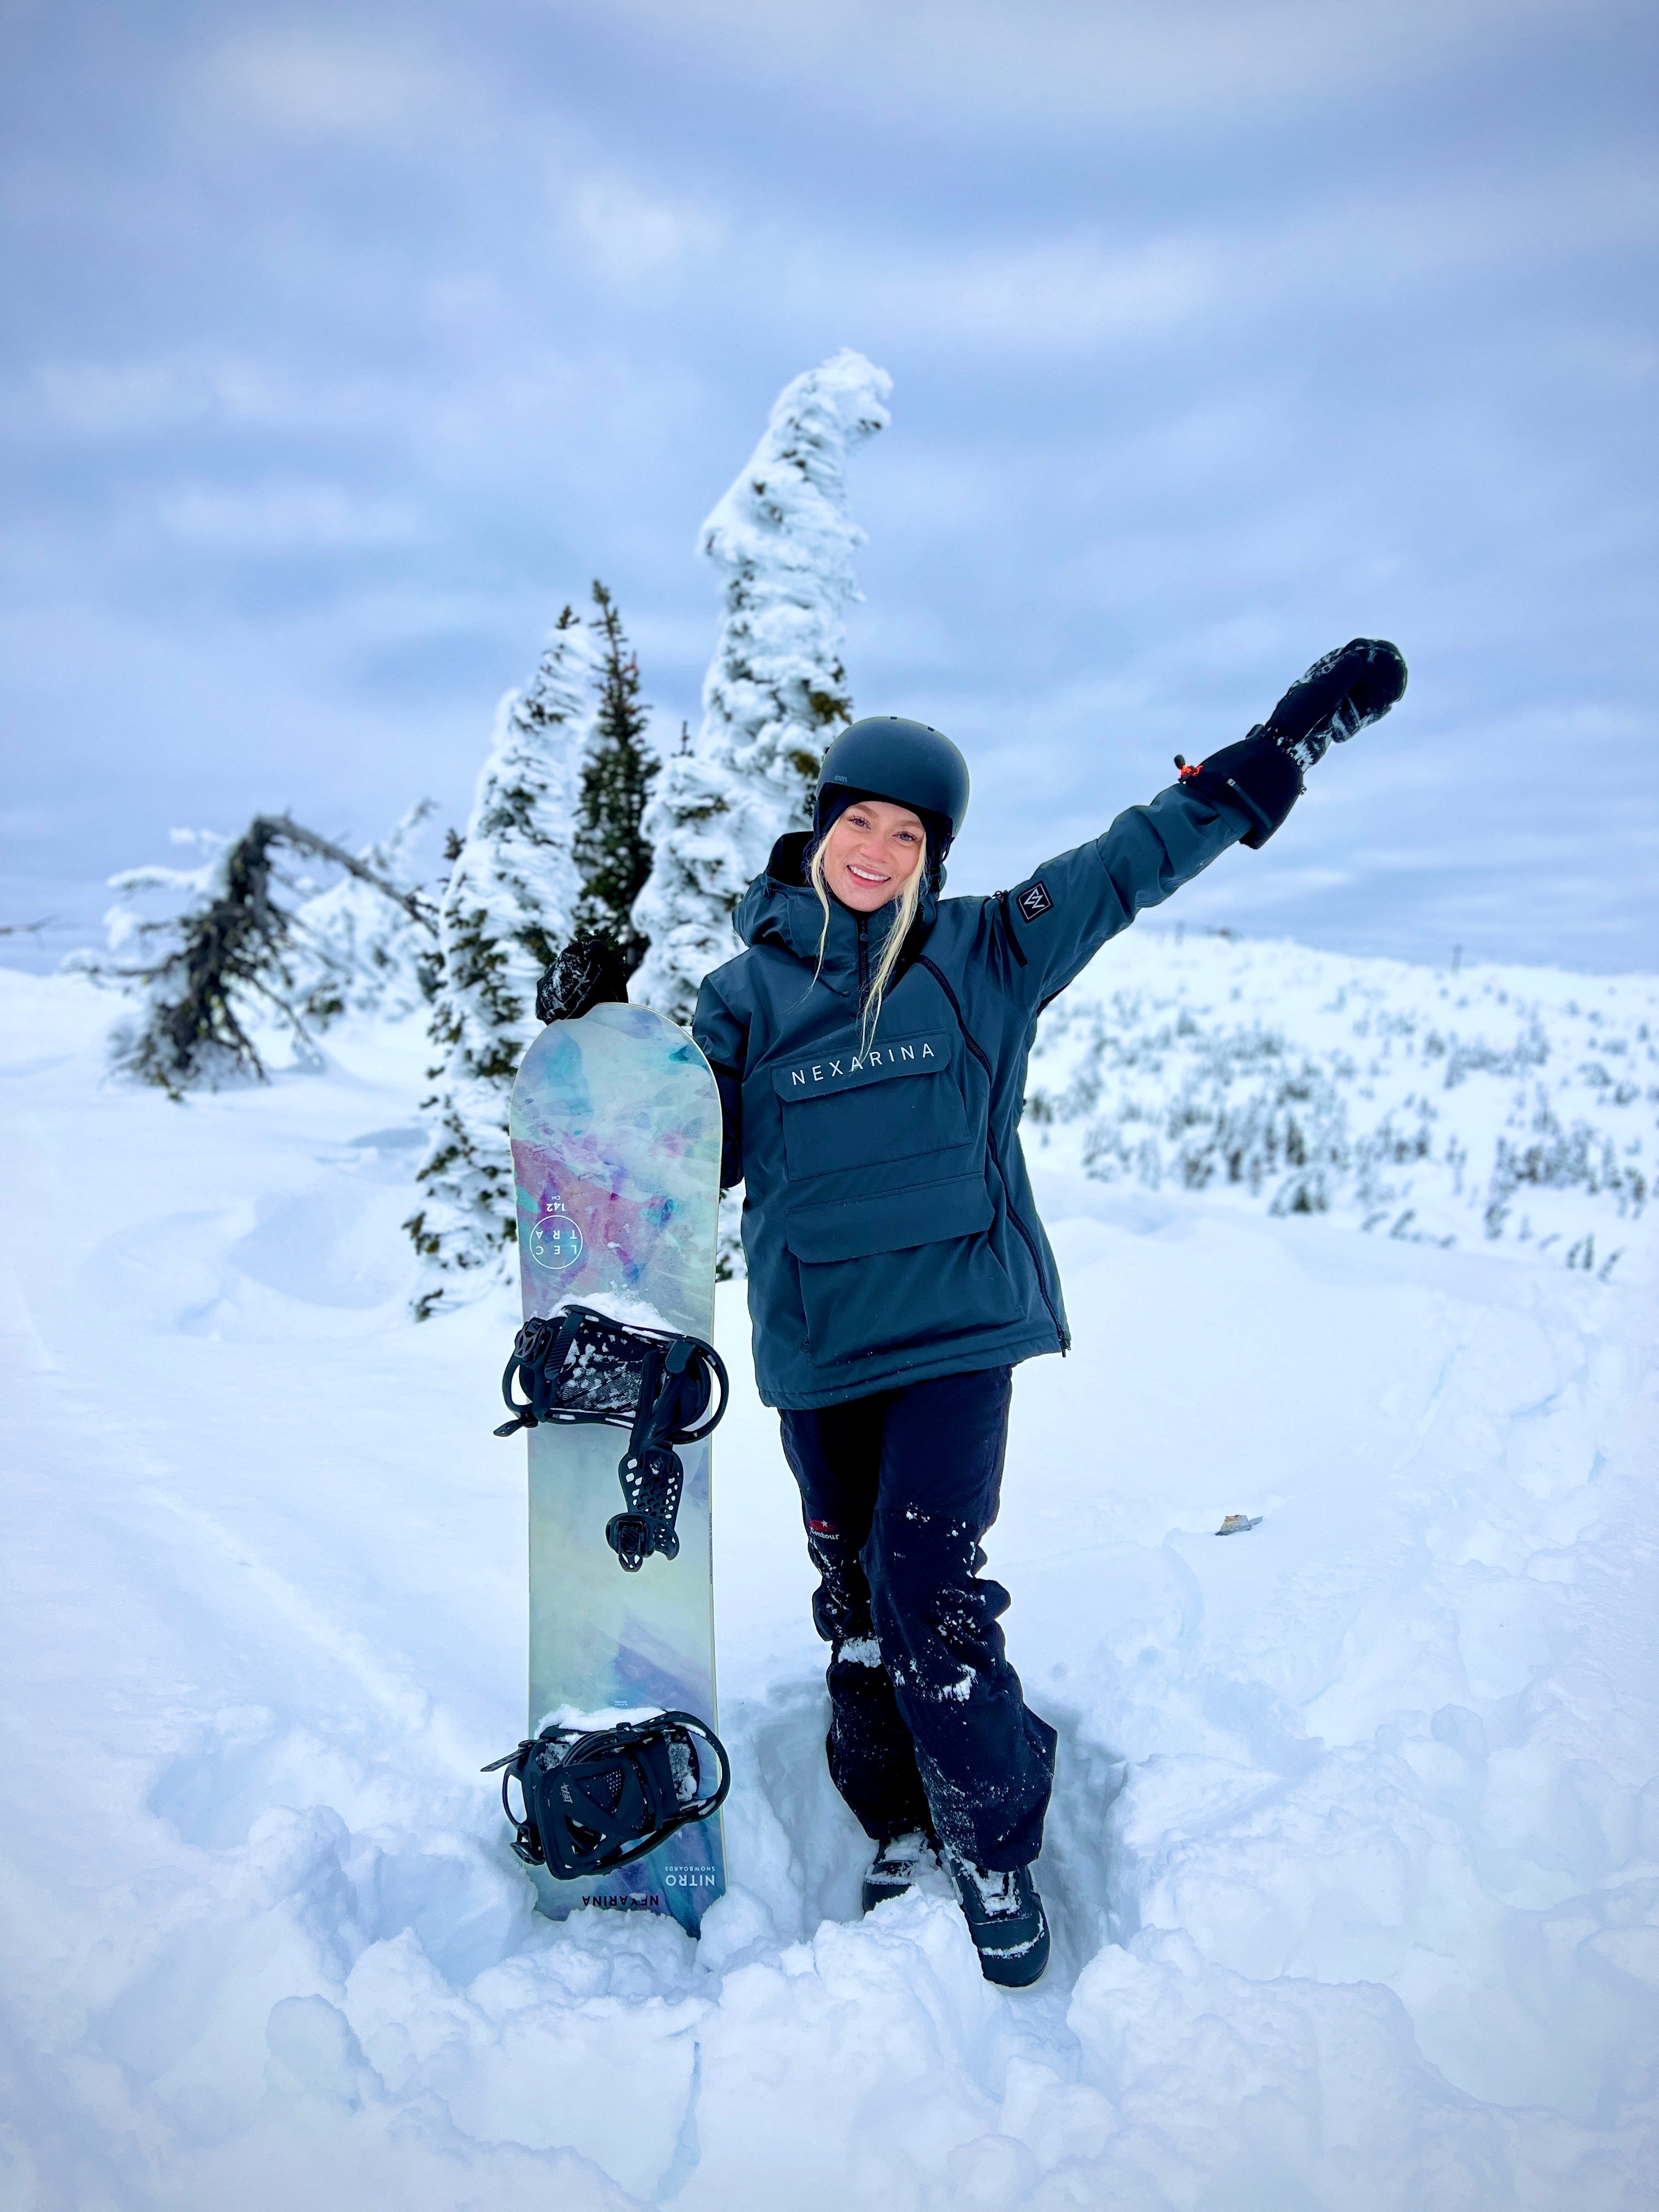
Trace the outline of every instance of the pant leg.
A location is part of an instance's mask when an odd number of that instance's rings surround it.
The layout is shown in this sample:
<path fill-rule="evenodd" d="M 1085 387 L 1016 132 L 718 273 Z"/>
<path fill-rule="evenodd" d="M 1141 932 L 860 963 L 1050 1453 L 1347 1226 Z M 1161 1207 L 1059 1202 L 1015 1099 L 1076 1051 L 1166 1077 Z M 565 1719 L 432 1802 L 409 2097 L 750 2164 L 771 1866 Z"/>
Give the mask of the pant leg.
<path fill-rule="evenodd" d="M 870 1589 L 862 1560 L 875 1508 L 887 1398 L 884 1394 L 814 1412 L 784 1412 L 780 1415 L 784 1451 L 800 1489 L 809 1552 L 821 1578 L 813 1600 L 814 1625 L 832 1651 L 826 1675 L 832 1713 L 826 1747 L 832 1781 L 866 1832 L 877 1842 L 929 1826 L 930 1817 L 908 1728 L 901 1716 L 872 1620 Z"/>
<path fill-rule="evenodd" d="M 878 1488 L 864 1559 L 877 1641 L 887 1667 L 899 1713 L 908 1727 L 938 1835 L 976 1863 L 1000 1871 L 1025 1865 L 1037 1856 L 1052 1781 L 1055 1739 L 1053 1729 L 1027 1708 L 998 1622 L 1011 1601 L 1006 1588 L 978 1575 L 986 1557 L 980 1542 L 998 1513 L 1011 1392 L 1011 1369 L 1003 1367 L 907 1386 L 886 1395 Z"/>

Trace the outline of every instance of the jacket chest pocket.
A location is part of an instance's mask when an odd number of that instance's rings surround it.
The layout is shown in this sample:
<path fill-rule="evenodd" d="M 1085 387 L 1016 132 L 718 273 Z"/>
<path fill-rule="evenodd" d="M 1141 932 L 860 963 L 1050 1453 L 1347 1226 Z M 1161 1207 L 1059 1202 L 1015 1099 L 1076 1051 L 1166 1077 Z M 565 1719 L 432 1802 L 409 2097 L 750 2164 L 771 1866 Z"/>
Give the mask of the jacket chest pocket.
<path fill-rule="evenodd" d="M 775 1066 L 771 1076 L 781 1106 L 788 1184 L 785 1241 L 795 1261 L 810 1357 L 817 1366 L 836 1366 L 900 1349 L 931 1346 L 1008 1327 L 1021 1317 L 1022 1304 L 989 1240 L 994 1212 L 985 1178 L 984 1132 L 974 1130 L 952 1065 L 953 1036 L 936 1030 L 895 1039 L 860 1056 L 847 1047 L 819 1049 L 816 1058 Z"/>
<path fill-rule="evenodd" d="M 920 1034 L 875 1047 L 864 1057 L 844 1047 L 773 1069 L 773 1086 L 781 1105 L 787 1172 L 792 1184 L 818 1176 L 919 1159 L 951 1151 L 972 1142 L 967 1109 L 951 1070 L 951 1037 L 943 1031 Z"/>

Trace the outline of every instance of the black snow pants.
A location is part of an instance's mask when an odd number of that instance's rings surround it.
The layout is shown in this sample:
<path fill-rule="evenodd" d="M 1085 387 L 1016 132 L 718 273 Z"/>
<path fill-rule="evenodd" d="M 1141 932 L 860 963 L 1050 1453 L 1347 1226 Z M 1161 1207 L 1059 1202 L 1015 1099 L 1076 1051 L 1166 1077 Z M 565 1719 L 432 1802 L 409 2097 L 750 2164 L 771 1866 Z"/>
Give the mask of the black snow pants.
<path fill-rule="evenodd" d="M 820 1410 L 781 1413 L 784 1450 L 801 1490 L 809 1551 L 822 1578 L 812 1604 L 817 1632 L 830 1644 L 829 1762 L 834 1783 L 867 1832 L 878 1841 L 922 1828 L 981 1866 L 1006 1872 L 1036 1857 L 1053 1777 L 1055 1732 L 1026 1707 L 998 1624 L 1010 1601 L 1003 1586 L 977 1575 L 986 1559 L 979 1541 L 998 1513 L 1012 1373 L 1006 1365 L 892 1389 Z"/>

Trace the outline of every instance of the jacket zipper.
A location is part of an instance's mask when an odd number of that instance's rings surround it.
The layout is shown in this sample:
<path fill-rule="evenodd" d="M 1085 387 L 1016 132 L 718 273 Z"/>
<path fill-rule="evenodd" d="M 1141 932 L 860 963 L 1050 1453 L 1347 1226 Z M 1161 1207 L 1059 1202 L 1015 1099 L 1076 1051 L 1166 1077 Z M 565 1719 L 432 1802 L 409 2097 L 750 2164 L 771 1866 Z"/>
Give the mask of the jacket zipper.
<path fill-rule="evenodd" d="M 860 914 L 858 923 L 857 938 L 857 958 L 860 1005 L 861 1009 L 869 988 L 867 918 Z"/>
<path fill-rule="evenodd" d="M 988 1099 L 987 1150 L 1002 1184 L 1008 1218 L 1024 1243 L 1032 1261 L 1040 1293 L 1056 1332 L 1062 1355 L 1070 1351 L 1070 1333 L 1064 1328 L 1046 1287 L 1042 1261 L 1035 1240 L 1013 1202 L 996 1147 L 991 1125 L 991 1105 L 994 1097 L 994 1079 L 988 1058 L 969 1031 L 954 990 L 935 963 L 923 954 L 917 963 L 932 975 L 948 1000 L 968 1049 L 986 1073 L 990 1096 Z"/>

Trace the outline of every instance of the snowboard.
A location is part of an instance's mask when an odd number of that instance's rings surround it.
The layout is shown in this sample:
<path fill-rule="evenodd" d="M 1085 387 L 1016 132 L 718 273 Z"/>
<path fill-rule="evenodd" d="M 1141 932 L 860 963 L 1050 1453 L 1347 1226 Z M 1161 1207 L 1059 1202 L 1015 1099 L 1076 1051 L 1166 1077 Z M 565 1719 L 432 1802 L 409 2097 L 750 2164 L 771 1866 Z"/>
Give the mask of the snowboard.
<path fill-rule="evenodd" d="M 605 1002 L 575 1019 L 550 1022 L 525 1055 L 510 1105 L 524 1317 L 528 1321 L 578 1304 L 635 1325 L 712 1340 L 722 1116 L 714 1079 L 690 1033 L 644 1007 Z M 624 1572 L 606 1540 L 606 1523 L 624 1503 L 617 1469 L 629 1440 L 624 1429 L 544 1424 L 529 1431 L 529 1731 L 549 1723 L 595 1729 L 660 1710 L 686 1710 L 716 1729 L 708 1440 L 685 1445 L 678 1558 L 647 1557 L 637 1572 Z M 603 1875 L 567 1882 L 534 1868 L 540 1909 L 556 1918 L 585 1909 L 667 1913 L 692 1934 L 726 1884 L 719 1814 L 680 1829 L 649 1856 Z"/>

